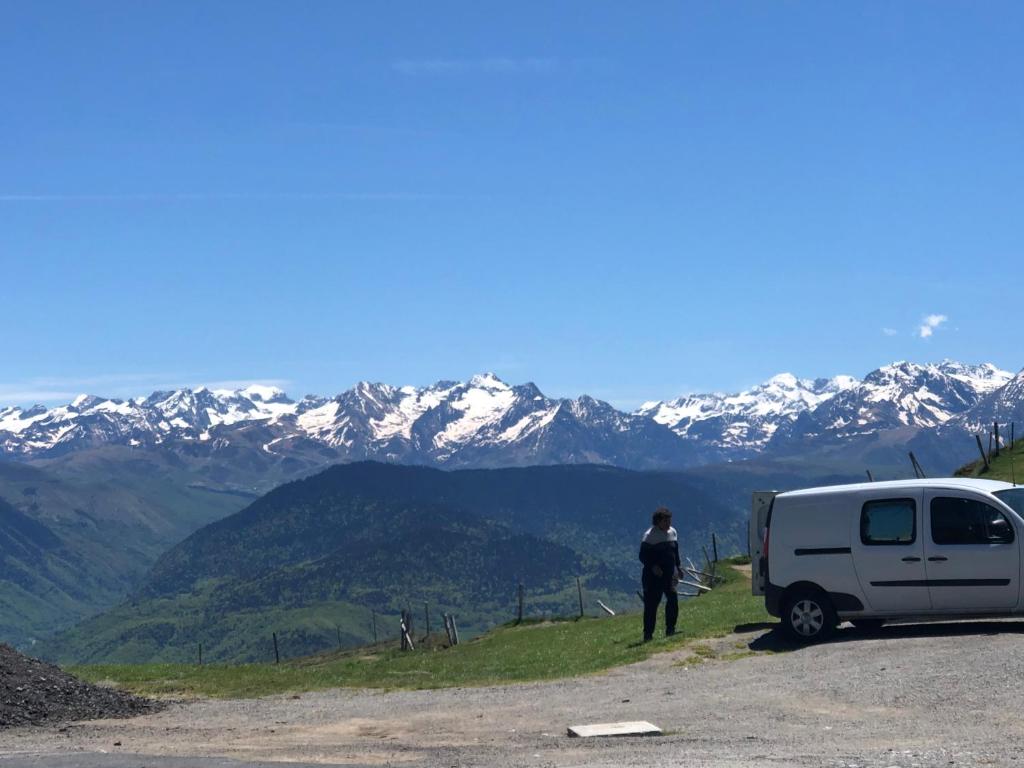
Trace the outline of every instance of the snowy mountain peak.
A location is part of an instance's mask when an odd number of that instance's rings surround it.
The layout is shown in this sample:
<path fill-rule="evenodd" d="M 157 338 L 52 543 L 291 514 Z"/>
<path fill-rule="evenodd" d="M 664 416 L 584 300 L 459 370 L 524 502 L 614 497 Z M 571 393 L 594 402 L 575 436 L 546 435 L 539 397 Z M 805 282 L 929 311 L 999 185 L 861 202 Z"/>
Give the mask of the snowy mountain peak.
<path fill-rule="evenodd" d="M 75 397 L 71 402 L 69 407 L 78 410 L 83 410 L 99 402 L 102 402 L 102 398 L 92 395 L 82 393 Z"/>
<path fill-rule="evenodd" d="M 815 380 L 814 385 L 815 390 L 822 393 L 830 393 L 835 394 L 851 388 L 859 384 L 859 380 L 854 377 L 846 375 L 839 375 L 828 379 L 819 379 Z"/>
<path fill-rule="evenodd" d="M 794 389 L 799 385 L 804 383 L 791 373 L 783 373 L 777 374 L 761 385 L 763 387 L 776 386 L 789 389 Z"/>
<path fill-rule="evenodd" d="M 236 393 L 242 395 L 254 401 L 261 401 L 267 403 L 291 403 L 284 391 L 278 387 L 256 384 L 254 384 L 242 389 Z"/>
<path fill-rule="evenodd" d="M 987 394 L 999 390 L 1010 380 L 1011 375 L 991 364 L 971 365 L 947 360 L 940 363 L 919 364 L 906 361 L 896 361 L 872 371 L 861 381 L 847 387 L 788 429 L 781 431 L 776 440 L 799 439 L 823 435 L 842 438 L 873 433 L 888 429 L 938 427 L 973 408 Z"/>
<path fill-rule="evenodd" d="M 489 372 L 473 375 L 468 383 L 469 387 L 493 390 L 507 390 L 511 387 L 494 374 Z"/>
<path fill-rule="evenodd" d="M 511 386 L 492 373 L 478 373 L 465 382 L 441 381 L 421 388 L 363 381 L 331 398 L 309 395 L 296 404 L 278 387 L 256 384 L 233 390 L 202 387 L 161 391 L 128 401 L 81 395 L 64 407 L 0 408 L 0 456 L 47 456 L 109 443 L 143 447 L 189 443 L 218 451 L 234 442 L 259 441 L 258 450 L 283 457 L 291 450 L 309 451 L 327 461 L 367 458 L 451 466 L 495 466 L 520 463 L 606 462 L 637 466 L 683 466 L 683 456 L 705 460 L 745 458 L 820 435 L 843 439 L 890 429 L 910 430 L 958 423 L 983 424 L 995 414 L 1016 414 L 1024 422 L 1024 372 L 1017 378 L 991 364 L 972 365 L 946 360 L 931 365 L 897 361 L 869 373 L 862 381 L 847 375 L 805 380 L 787 371 L 738 393 L 689 394 L 672 400 L 647 402 L 631 415 L 584 394 L 575 399 L 548 398 L 532 382 Z"/>
<path fill-rule="evenodd" d="M 719 448 L 758 451 L 769 441 L 781 424 L 792 422 L 802 413 L 816 407 L 858 381 L 851 376 L 837 376 L 830 379 L 801 379 L 789 372 L 778 374 L 756 386 L 735 394 L 710 393 L 689 395 L 670 401 L 645 403 L 635 414 L 647 416 L 668 427 L 682 437 L 703 442 L 710 441 Z"/>

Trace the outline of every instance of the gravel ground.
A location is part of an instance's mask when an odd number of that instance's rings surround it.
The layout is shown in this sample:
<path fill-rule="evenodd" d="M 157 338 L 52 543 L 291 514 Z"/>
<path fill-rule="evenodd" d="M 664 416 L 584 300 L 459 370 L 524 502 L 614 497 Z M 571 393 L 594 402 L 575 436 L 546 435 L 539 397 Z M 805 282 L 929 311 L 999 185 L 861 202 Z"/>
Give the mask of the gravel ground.
<path fill-rule="evenodd" d="M 84 722 L 68 727 L 18 728 L 0 732 L 0 768 L 93 766 L 167 768 L 263 766 L 269 763 L 362 766 L 635 766 L 813 766 L 844 767 L 1024 765 L 1024 636 L 1024 621 L 989 622 L 889 627 L 870 635 L 845 627 L 830 644 L 788 651 L 765 630 L 739 634 L 708 643 L 720 658 L 694 664 L 691 651 L 666 654 L 597 676 L 553 682 L 498 687 L 388 692 L 345 690 L 237 701 L 197 701 L 133 719 Z M 647 719 L 668 731 L 661 737 L 594 740 L 569 739 L 564 732 L 570 724 Z M 727 654 L 751 653 L 741 658 L 723 659 Z"/>
<path fill-rule="evenodd" d="M 7 727 L 110 717 L 121 718 L 162 709 L 164 705 L 117 691 L 90 685 L 66 673 L 57 667 L 22 654 L 5 644 L 0 644 L 0 729 Z"/>

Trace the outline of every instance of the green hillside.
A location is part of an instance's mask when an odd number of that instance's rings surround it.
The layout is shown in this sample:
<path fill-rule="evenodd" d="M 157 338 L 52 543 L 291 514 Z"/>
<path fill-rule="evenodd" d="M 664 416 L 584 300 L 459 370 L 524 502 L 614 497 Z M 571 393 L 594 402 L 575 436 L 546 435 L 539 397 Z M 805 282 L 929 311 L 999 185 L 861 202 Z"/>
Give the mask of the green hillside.
<path fill-rule="evenodd" d="M 161 553 L 199 527 L 240 509 L 253 497 L 215 492 L 191 486 L 193 479 L 178 467 L 158 463 L 144 454 L 126 451 L 99 451 L 88 457 L 36 466 L 0 461 L 0 640 L 22 647 L 30 647 L 35 641 L 114 604 L 139 582 Z"/>
<path fill-rule="evenodd" d="M 197 446 L 194 456 L 183 450 L 143 450 L 106 446 L 27 464 L 10 461 L 0 462 L 0 496 L 17 513 L 45 527 L 61 544 L 44 551 L 9 548 L 0 542 L 0 639 L 28 649 L 37 641 L 111 607 L 138 588 L 159 556 L 197 529 L 237 511 L 276 484 L 309 471 L 318 457 L 304 456 L 302 461 L 255 461 L 256 451 L 211 451 L 210 446 Z M 416 501 L 432 500 L 439 493 L 445 503 L 503 523 L 509 530 L 527 533 L 562 544 L 588 556 L 633 568 L 636 542 L 653 508 L 664 503 L 674 509 L 684 549 L 696 557 L 714 530 L 718 535 L 722 553 L 742 550 L 742 506 L 732 507 L 717 495 L 701 491 L 700 477 L 666 472 L 632 472 L 609 467 L 579 466 L 445 472 L 437 472 L 414 485 Z"/>
<path fill-rule="evenodd" d="M 695 639 L 726 635 L 738 625 L 770 622 L 762 598 L 751 596 L 749 579 L 727 567 L 719 568 L 727 581 L 708 595 L 681 604 L 678 635 L 646 643 L 639 643 L 640 617 L 636 613 L 580 620 L 507 625 L 452 648 L 437 644 L 410 652 L 401 652 L 394 641 L 355 649 L 328 652 L 279 664 L 223 665 L 171 664 L 78 666 L 73 672 L 91 681 L 105 681 L 145 695 L 185 696 L 248 697 L 348 686 L 391 688 L 428 688 L 511 683 L 588 674 L 640 660 L 655 652 L 677 648 Z M 699 647 L 688 663 L 700 663 L 708 651 Z M 734 655 L 744 655 L 750 652 L 741 647 Z"/>
<path fill-rule="evenodd" d="M 993 455 L 990 459 L 989 468 L 985 469 L 984 463 L 980 458 L 959 468 L 954 475 L 964 477 L 978 477 L 1009 482 L 1024 482 L 1024 441 L 1016 441 L 1014 446 L 1002 449 L 997 457 Z"/>
<path fill-rule="evenodd" d="M 305 654 L 337 645 L 340 630 L 343 645 L 369 640 L 371 610 L 392 617 L 382 620 L 389 634 L 397 627 L 393 618 L 406 605 L 419 611 L 425 601 L 431 605 L 437 622 L 441 611 L 455 613 L 468 635 L 508 619 L 513 614 L 516 583 L 523 581 L 532 610 L 543 614 L 568 613 L 577 605 L 576 575 L 583 577 L 591 606 L 595 597 L 619 603 L 632 601 L 637 582 L 634 541 L 629 541 L 629 557 L 614 565 L 558 542 L 519 531 L 506 520 L 489 520 L 452 502 L 451 484 L 459 481 L 458 474 L 423 468 L 367 463 L 338 466 L 309 479 L 283 485 L 237 514 L 203 528 L 161 558 L 141 588 L 127 602 L 40 645 L 37 652 L 58 660 L 180 661 L 193 658 L 201 641 L 207 660 L 252 661 L 267 658 L 271 632 L 277 632 L 286 655 Z M 564 467 L 559 479 L 585 478 L 589 473 Z"/>

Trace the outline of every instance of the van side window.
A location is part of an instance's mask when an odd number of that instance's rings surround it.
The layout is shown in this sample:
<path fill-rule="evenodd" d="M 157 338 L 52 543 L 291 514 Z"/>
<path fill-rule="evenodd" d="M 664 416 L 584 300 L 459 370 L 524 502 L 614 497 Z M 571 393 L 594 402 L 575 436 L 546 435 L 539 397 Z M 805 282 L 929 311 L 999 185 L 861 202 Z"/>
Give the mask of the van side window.
<path fill-rule="evenodd" d="M 906 545 L 914 543 L 916 539 L 916 502 L 912 499 L 886 499 L 866 502 L 862 508 L 860 523 L 861 542 L 866 545 Z"/>
<path fill-rule="evenodd" d="M 1012 543 L 1015 539 L 1013 527 L 1004 515 L 996 508 L 979 500 L 955 497 L 937 497 L 932 499 L 930 504 L 931 526 L 931 535 L 934 543 L 944 545 L 985 544 L 1001 544 Z"/>

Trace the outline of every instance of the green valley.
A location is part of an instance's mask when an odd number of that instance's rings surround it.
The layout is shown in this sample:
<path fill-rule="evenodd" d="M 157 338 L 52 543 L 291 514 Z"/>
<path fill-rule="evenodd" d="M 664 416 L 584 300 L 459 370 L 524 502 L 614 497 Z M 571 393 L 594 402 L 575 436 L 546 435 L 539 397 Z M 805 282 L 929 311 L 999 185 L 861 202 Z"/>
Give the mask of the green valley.
<path fill-rule="evenodd" d="M 395 615 L 408 606 L 419 616 L 425 601 L 438 618 L 441 611 L 454 613 L 468 636 L 512 617 L 516 585 L 522 581 L 534 616 L 573 613 L 577 604 L 576 576 L 583 580 L 588 612 L 596 611 L 596 598 L 620 607 L 636 604 L 636 545 L 654 507 L 665 503 L 677 509 L 683 549 L 696 557 L 714 529 L 724 553 L 740 549 L 743 520 L 672 473 L 639 473 L 605 467 L 573 466 L 450 472 L 368 462 L 335 466 L 313 477 L 280 486 L 242 511 L 203 528 L 162 556 L 139 588 L 120 605 L 40 645 L 41 654 L 63 661 L 180 661 L 194 659 L 201 641 L 207 660 L 252 661 L 268 658 L 269 638 L 276 631 L 287 656 L 301 655 L 341 644 L 364 642 L 371 637 L 371 610 L 381 614 L 382 632 L 396 632 Z"/>

